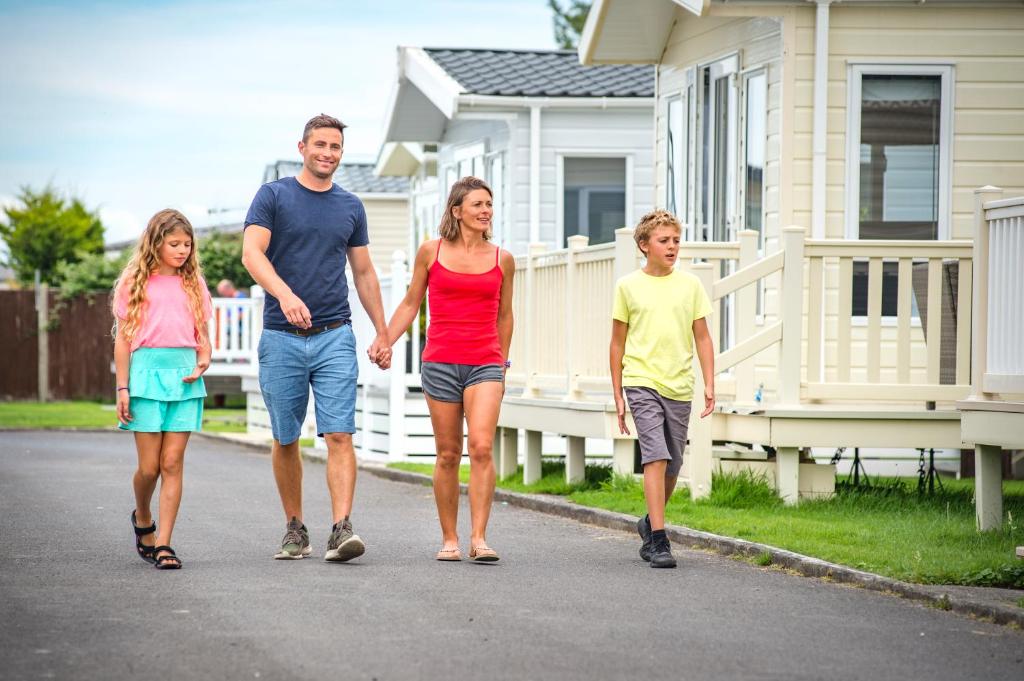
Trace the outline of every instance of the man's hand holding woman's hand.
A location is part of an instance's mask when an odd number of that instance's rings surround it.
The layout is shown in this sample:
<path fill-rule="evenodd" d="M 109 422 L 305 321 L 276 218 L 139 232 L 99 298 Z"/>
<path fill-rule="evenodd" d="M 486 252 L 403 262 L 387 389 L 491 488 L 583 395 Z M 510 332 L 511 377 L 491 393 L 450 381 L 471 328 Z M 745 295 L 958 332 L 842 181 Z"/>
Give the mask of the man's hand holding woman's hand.
<path fill-rule="evenodd" d="M 371 362 L 375 363 L 380 369 L 385 370 L 390 368 L 392 356 L 392 349 L 390 344 L 387 339 L 386 333 L 379 333 L 367 351 L 368 356 Z"/>

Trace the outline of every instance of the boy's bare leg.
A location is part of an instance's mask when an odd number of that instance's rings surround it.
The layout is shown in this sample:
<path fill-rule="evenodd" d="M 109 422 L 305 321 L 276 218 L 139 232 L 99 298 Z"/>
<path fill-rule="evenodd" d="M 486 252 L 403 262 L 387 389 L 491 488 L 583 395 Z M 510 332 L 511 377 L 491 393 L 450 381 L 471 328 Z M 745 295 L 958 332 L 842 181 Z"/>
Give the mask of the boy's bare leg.
<path fill-rule="evenodd" d="M 666 472 L 668 460 L 659 460 L 644 464 L 644 490 L 651 530 L 655 531 L 664 529 L 665 506 L 667 501 L 666 489 L 667 485 Z"/>
<path fill-rule="evenodd" d="M 353 503 L 357 469 L 352 438 L 352 433 L 324 433 L 328 451 L 326 470 L 328 488 L 331 499 L 333 517 L 332 522 L 336 524 L 350 515 Z"/>
<path fill-rule="evenodd" d="M 160 475 L 160 455 L 163 433 L 154 433 L 134 432 L 138 458 L 138 467 L 133 477 L 133 486 L 136 502 L 136 522 L 138 527 L 146 527 L 152 524 L 151 502 Z M 144 546 L 155 546 L 156 538 L 154 534 L 149 534 L 138 538 Z"/>
<path fill-rule="evenodd" d="M 503 383 L 488 381 L 468 387 L 464 393 L 464 400 L 468 430 L 468 446 L 471 466 L 469 488 L 469 497 L 472 529 L 470 547 L 486 547 L 486 530 L 493 501 L 496 477 L 493 459 L 493 442 L 504 389 Z"/>
<path fill-rule="evenodd" d="M 433 488 L 442 534 L 442 550 L 458 550 L 457 518 L 460 492 L 459 487 L 459 467 L 461 463 L 463 440 L 463 404 L 440 401 L 427 397 L 427 401 L 434 433 L 436 452 L 436 461 L 433 474 Z"/>
<path fill-rule="evenodd" d="M 293 516 L 302 521 L 302 477 L 303 473 L 298 440 L 284 446 L 275 439 L 272 448 L 272 466 L 287 523 Z"/>
<path fill-rule="evenodd" d="M 190 432 L 164 432 L 160 453 L 160 474 L 161 478 L 157 545 L 171 546 L 171 539 L 182 496 L 183 470 L 183 460 Z"/>

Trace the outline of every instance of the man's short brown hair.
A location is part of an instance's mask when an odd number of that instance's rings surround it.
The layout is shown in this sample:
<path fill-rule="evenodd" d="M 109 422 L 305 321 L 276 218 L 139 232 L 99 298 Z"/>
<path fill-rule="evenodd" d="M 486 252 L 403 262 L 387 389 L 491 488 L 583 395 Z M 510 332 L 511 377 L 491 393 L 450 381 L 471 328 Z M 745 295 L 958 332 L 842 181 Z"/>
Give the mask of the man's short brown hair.
<path fill-rule="evenodd" d="M 634 231 L 634 239 L 641 251 L 640 244 L 649 241 L 652 233 L 657 228 L 663 226 L 674 227 L 681 235 L 682 231 L 682 226 L 679 220 L 670 212 L 663 210 L 655 210 L 643 216 Z"/>
<path fill-rule="evenodd" d="M 304 143 L 308 141 L 309 136 L 313 130 L 321 128 L 332 128 L 337 129 L 344 137 L 344 130 L 347 126 L 338 119 L 334 117 L 321 113 L 308 121 L 305 126 L 302 139 Z"/>

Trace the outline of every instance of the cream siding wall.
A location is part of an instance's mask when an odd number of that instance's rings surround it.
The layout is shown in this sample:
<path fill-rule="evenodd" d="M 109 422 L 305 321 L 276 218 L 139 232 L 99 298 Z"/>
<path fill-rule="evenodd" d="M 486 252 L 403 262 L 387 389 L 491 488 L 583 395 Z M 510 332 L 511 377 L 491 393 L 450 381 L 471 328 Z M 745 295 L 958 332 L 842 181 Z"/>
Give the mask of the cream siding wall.
<path fill-rule="evenodd" d="M 695 17 L 680 8 L 659 67 L 655 165 L 657 206 L 666 205 L 667 101 L 679 95 L 685 85 L 686 70 L 694 66 L 739 52 L 739 71 L 765 65 L 768 81 L 765 162 L 764 226 L 765 252 L 770 253 L 779 249 L 779 238 L 785 215 L 781 191 L 782 184 L 783 86 L 783 23 L 779 18 L 771 16 L 747 17 Z M 755 383 L 764 383 L 767 390 L 774 389 L 778 352 L 772 348 L 755 357 Z M 778 301 L 778 279 L 776 275 L 769 278 L 765 293 L 765 322 L 770 323 L 777 319 Z M 726 380 L 720 382 L 720 392 L 728 394 L 732 384 Z M 744 395 L 736 398 L 750 400 L 754 396 Z"/>
<path fill-rule="evenodd" d="M 371 195 L 362 195 L 361 198 L 366 210 L 370 242 L 369 247 L 370 254 L 378 274 L 390 272 L 393 251 L 398 250 L 407 251 L 409 236 L 409 211 L 407 198 L 389 199 L 375 198 Z"/>
<path fill-rule="evenodd" d="M 954 91 L 950 238 L 973 239 L 973 190 L 984 184 L 1002 185 L 1012 195 L 1024 192 L 1024 11 L 1018 8 L 976 9 L 945 7 L 858 7 L 832 4 L 830 14 L 827 127 L 826 238 L 846 237 L 845 203 L 848 64 L 852 62 L 925 63 L 953 64 Z M 815 17 L 813 6 L 795 10 L 795 59 L 793 155 L 793 223 L 809 227 L 811 220 L 814 33 Z M 825 357 L 825 381 L 835 381 L 838 270 L 834 265 L 826 267 L 826 338 Z M 882 328 L 881 382 L 896 382 L 896 325 L 888 325 Z M 855 326 L 852 331 L 851 382 L 866 381 L 867 329 Z M 912 330 L 911 381 L 925 381 L 926 346 L 921 328 L 916 323 Z"/>

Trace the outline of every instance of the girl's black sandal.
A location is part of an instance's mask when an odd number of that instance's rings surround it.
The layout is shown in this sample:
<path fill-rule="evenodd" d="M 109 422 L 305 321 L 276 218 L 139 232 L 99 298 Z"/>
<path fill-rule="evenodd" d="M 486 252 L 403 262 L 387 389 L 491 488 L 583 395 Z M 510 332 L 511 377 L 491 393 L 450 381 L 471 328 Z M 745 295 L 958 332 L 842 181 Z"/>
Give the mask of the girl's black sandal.
<path fill-rule="evenodd" d="M 165 545 L 153 547 L 153 555 L 164 553 L 155 558 L 155 567 L 158 569 L 178 569 L 182 567 L 182 563 L 170 546 Z"/>
<path fill-rule="evenodd" d="M 135 536 L 136 549 L 139 556 L 148 563 L 155 563 L 154 552 L 154 547 L 142 544 L 140 538 L 156 532 L 156 526 L 155 522 L 148 527 L 141 528 L 136 525 L 136 511 L 132 510 L 131 520 Z"/>

